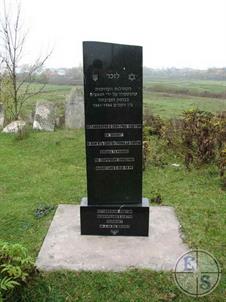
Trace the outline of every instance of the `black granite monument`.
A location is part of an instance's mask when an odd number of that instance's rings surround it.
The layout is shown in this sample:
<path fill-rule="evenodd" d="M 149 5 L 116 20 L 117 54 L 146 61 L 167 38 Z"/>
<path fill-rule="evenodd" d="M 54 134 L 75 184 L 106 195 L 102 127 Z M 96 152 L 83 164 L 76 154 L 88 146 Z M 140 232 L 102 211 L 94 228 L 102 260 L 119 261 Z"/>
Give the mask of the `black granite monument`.
<path fill-rule="evenodd" d="M 83 42 L 83 51 L 84 85 L 85 113 L 86 154 L 87 172 L 87 186 L 88 198 L 83 198 L 81 205 L 81 235 L 115 235 L 138 236 L 148 236 L 149 222 L 149 203 L 147 199 L 142 199 L 142 113 L 143 109 L 142 96 L 142 47 L 98 42 Z"/>

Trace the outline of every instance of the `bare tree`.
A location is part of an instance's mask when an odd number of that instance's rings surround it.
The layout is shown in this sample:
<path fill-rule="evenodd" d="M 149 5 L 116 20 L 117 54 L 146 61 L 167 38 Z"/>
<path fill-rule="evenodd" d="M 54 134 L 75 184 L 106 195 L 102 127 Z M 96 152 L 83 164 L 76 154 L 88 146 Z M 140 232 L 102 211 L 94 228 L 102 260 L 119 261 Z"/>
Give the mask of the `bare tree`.
<path fill-rule="evenodd" d="M 21 4 L 17 3 L 15 17 L 11 18 L 4 0 L 4 7 L 3 14 L 0 18 L 0 61 L 2 61 L 4 65 L 4 75 L 7 79 L 7 99 L 5 101 L 8 111 L 13 119 L 19 119 L 23 105 L 27 100 L 35 95 L 39 94 L 43 91 L 46 84 L 34 87 L 32 84 L 32 79 L 37 72 L 41 69 L 51 54 L 51 52 L 43 58 L 37 58 L 33 64 L 29 66 L 22 76 L 18 74 L 18 69 L 24 56 L 24 47 L 27 36 L 27 34 L 21 20 Z"/>
<path fill-rule="evenodd" d="M 3 76 L 2 63 L 3 63 L 0 57 L 0 104 L 2 101 L 2 88 Z"/>

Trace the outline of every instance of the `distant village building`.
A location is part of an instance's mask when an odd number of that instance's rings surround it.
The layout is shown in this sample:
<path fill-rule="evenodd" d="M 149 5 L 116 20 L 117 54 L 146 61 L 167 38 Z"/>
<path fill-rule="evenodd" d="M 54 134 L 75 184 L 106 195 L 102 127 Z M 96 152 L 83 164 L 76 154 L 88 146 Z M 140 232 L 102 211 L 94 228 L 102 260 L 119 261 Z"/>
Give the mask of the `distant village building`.
<path fill-rule="evenodd" d="M 66 70 L 64 69 L 57 69 L 56 71 L 59 76 L 65 76 L 66 74 Z"/>

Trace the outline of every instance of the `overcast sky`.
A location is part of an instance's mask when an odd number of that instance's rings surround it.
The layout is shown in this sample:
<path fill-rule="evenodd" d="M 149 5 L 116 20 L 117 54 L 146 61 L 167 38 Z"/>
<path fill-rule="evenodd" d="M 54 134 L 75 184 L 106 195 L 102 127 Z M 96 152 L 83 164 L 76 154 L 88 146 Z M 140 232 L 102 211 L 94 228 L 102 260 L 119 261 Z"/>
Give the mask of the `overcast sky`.
<path fill-rule="evenodd" d="M 21 0 L 25 26 L 29 26 L 29 35 L 27 42 L 25 62 L 31 61 L 31 56 L 36 56 L 40 53 L 44 54 L 53 47 L 54 51 L 48 62 L 48 67 L 71 67 L 82 64 L 82 41 L 88 40 L 140 45 L 143 46 L 144 58 L 144 65 L 152 68 L 183 67 L 188 67 L 204 69 L 210 67 L 226 67 L 226 0 L 105 0 Z M 16 0 L 6 0 L 7 4 L 15 5 Z"/>

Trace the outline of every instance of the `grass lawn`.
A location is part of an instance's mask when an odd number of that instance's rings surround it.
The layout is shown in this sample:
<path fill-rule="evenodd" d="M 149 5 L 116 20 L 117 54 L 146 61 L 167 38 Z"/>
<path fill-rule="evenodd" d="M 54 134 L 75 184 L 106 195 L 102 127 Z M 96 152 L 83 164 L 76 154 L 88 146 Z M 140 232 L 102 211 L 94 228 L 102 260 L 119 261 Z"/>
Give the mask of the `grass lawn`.
<path fill-rule="evenodd" d="M 52 219 L 54 211 L 42 218 L 38 219 L 34 216 L 35 209 L 41 205 L 57 205 L 61 203 L 71 203 L 78 204 L 81 198 L 86 195 L 85 155 L 84 144 L 84 132 L 80 130 L 75 131 L 61 130 L 54 133 L 31 133 L 29 137 L 21 141 L 16 141 L 13 135 L 0 134 L 0 238 L 12 242 L 19 242 L 26 246 L 34 257 L 37 255 Z M 217 168 L 211 165 L 187 172 L 182 165 L 178 168 L 171 166 L 172 163 L 181 163 L 181 159 L 171 152 L 162 149 L 154 138 L 152 142 L 153 150 L 162 156 L 167 165 L 163 168 L 150 165 L 144 173 L 143 184 L 143 196 L 151 198 L 161 193 L 164 205 L 174 206 L 182 227 L 185 242 L 191 247 L 197 247 L 207 250 L 217 258 L 223 269 L 226 265 L 226 194 L 221 189 Z M 22 301 L 33 302 L 54 301 L 105 301 L 129 301 L 171 301 L 184 302 L 197 300 L 186 296 L 179 291 L 174 282 L 172 273 L 155 272 L 148 270 L 134 270 L 121 273 L 85 272 L 71 272 L 43 273 L 30 283 L 23 293 Z M 217 289 L 211 294 L 201 300 L 215 302 L 225 301 L 226 293 L 226 277 L 224 273 L 221 282 Z"/>

